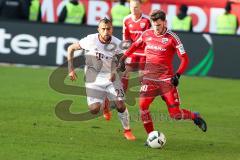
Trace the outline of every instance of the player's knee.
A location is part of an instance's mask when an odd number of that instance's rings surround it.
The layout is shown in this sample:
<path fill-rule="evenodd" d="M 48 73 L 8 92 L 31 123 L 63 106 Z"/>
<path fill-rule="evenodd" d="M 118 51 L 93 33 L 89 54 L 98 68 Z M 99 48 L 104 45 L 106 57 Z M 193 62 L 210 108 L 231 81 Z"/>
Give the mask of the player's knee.
<path fill-rule="evenodd" d="M 121 113 L 123 113 L 125 111 L 126 107 L 123 101 L 117 101 L 116 103 L 115 101 L 117 111 Z"/>
<path fill-rule="evenodd" d="M 182 115 L 181 111 L 179 107 L 174 105 L 175 106 L 169 106 L 168 108 L 169 114 L 172 119 L 178 120 L 182 119 Z"/>
<path fill-rule="evenodd" d="M 91 107 L 90 105 L 90 110 L 91 114 L 98 114 L 100 110 L 100 106 L 98 105 L 92 105 Z"/>

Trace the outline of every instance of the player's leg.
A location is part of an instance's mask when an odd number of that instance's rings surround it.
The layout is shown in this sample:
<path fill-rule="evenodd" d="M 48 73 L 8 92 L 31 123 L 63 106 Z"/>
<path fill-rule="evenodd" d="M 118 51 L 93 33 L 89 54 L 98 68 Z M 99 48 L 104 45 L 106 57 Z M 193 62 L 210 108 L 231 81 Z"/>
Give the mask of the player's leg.
<path fill-rule="evenodd" d="M 153 131 L 154 131 L 154 128 L 152 120 L 150 110 L 149 112 L 149 107 L 152 102 L 153 102 L 154 98 L 155 97 L 140 97 L 139 101 L 140 113 L 141 119 L 146 132 L 148 133 L 146 134 L 148 134 Z"/>
<path fill-rule="evenodd" d="M 102 113 L 102 108 L 104 107 L 102 107 L 104 100 L 104 96 L 105 98 L 107 94 L 106 91 L 104 91 L 105 86 L 99 84 L 95 82 L 93 83 L 85 83 L 87 98 L 87 102 L 91 113 L 93 114 L 97 114 L 101 111 Z"/>
<path fill-rule="evenodd" d="M 141 87 L 140 94 L 140 96 L 139 103 L 141 119 L 146 132 L 148 133 L 148 134 L 154 130 L 154 128 L 151 116 L 149 109 L 150 104 L 151 104 L 156 96 L 157 92 L 157 89 L 152 85 L 144 84 L 144 81 Z"/>
<path fill-rule="evenodd" d="M 195 124 L 199 126 L 204 132 L 207 130 L 207 126 L 205 121 L 200 117 L 200 115 L 190 111 L 190 110 L 185 109 L 181 109 L 180 106 L 180 100 L 177 88 L 175 86 L 173 89 L 166 93 L 162 95 L 162 98 L 166 103 L 168 107 L 168 111 L 171 118 L 178 120 L 182 119 L 186 119 L 193 120 Z"/>
<path fill-rule="evenodd" d="M 166 103 L 167 104 L 170 117 L 177 120 L 184 119 L 191 119 L 191 120 L 195 118 L 195 114 L 192 112 L 188 110 L 182 109 L 180 109 L 180 102 L 179 95 L 177 91 L 177 88 L 175 87 L 173 88 L 169 91 L 168 92 L 163 94 L 162 97 L 162 98 Z"/>
<path fill-rule="evenodd" d="M 123 100 L 118 100 L 116 101 L 115 101 L 117 112 L 118 110 L 118 115 L 124 129 L 124 137 L 128 140 L 135 140 L 136 138 L 133 134 L 130 128 L 129 113 L 127 107 L 126 108 L 125 104 Z"/>
<path fill-rule="evenodd" d="M 132 133 L 130 128 L 129 115 L 128 109 L 126 107 L 124 103 L 124 96 L 125 94 L 123 89 L 119 80 L 116 80 L 116 81 L 111 84 L 113 85 L 110 85 L 107 87 L 108 97 L 110 100 L 111 101 L 113 101 L 115 105 L 118 112 L 118 115 L 124 130 L 124 137 L 129 140 L 134 140 L 136 139 L 134 135 Z"/>
<path fill-rule="evenodd" d="M 89 108 L 90 112 L 93 114 L 98 114 L 101 110 L 101 108 L 103 101 L 104 100 L 92 97 L 87 97 L 87 101 Z"/>

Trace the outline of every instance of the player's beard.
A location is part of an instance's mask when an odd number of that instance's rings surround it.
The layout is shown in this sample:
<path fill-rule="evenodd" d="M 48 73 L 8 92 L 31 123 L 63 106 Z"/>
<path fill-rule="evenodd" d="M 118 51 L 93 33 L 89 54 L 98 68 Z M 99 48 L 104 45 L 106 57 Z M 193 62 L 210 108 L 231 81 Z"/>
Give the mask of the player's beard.
<path fill-rule="evenodd" d="M 105 35 L 104 38 L 105 42 L 109 42 L 111 40 L 111 36 L 107 35 Z"/>
<path fill-rule="evenodd" d="M 111 39 L 111 36 L 109 35 L 98 35 L 101 37 L 99 38 L 102 43 L 110 43 Z"/>

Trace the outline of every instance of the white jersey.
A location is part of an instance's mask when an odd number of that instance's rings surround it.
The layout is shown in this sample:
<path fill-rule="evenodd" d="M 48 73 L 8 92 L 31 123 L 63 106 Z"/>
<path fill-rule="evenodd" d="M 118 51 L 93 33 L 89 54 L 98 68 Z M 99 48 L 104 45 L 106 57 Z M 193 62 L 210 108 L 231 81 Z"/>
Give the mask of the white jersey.
<path fill-rule="evenodd" d="M 120 48 L 121 42 L 119 39 L 113 36 L 112 37 L 110 44 L 105 44 L 101 43 L 98 37 L 98 33 L 94 33 L 96 34 L 91 34 L 84 38 L 79 41 L 80 47 L 86 50 L 85 57 L 86 55 L 86 61 L 85 72 L 87 80 L 85 81 L 89 82 L 93 82 L 98 78 L 109 78 L 111 73 L 111 71 L 113 71 L 116 66 L 116 55 L 119 54 L 123 53 L 122 49 Z"/>
<path fill-rule="evenodd" d="M 117 55 L 123 53 L 123 52 L 120 46 L 122 42 L 117 38 L 113 36 L 112 37 L 110 44 L 104 44 L 100 42 L 98 37 L 98 33 L 95 34 L 92 34 L 80 40 L 79 43 L 81 47 L 86 50 L 85 57 L 86 58 L 85 63 L 86 63 L 85 68 L 86 83 L 85 84 L 86 88 L 88 105 L 99 102 L 103 103 L 105 95 L 111 100 L 124 100 L 124 91 L 122 88 L 121 82 L 118 75 L 113 83 L 109 80 L 111 73 L 115 68 L 117 63 Z"/>

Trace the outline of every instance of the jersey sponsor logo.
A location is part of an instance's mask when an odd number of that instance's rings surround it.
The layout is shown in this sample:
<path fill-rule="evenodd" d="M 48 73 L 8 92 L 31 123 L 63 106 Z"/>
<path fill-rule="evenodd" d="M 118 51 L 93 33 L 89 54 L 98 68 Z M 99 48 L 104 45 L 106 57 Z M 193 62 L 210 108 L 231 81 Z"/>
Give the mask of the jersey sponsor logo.
<path fill-rule="evenodd" d="M 164 48 L 160 47 L 161 46 L 151 45 L 147 45 L 146 48 L 149 49 L 160 51 L 166 51 L 168 49 Z"/>
<path fill-rule="evenodd" d="M 162 43 L 165 44 L 170 40 L 167 38 L 162 38 Z"/>
<path fill-rule="evenodd" d="M 129 28 L 132 28 L 134 26 L 131 24 L 130 23 Z"/>
<path fill-rule="evenodd" d="M 143 29 L 146 25 L 146 23 L 142 22 L 141 24 L 140 22 L 140 27 Z"/>
<path fill-rule="evenodd" d="M 99 52 L 94 53 L 96 54 L 96 59 L 98 60 L 102 60 L 104 58 L 104 54 Z"/>
<path fill-rule="evenodd" d="M 95 48 L 96 59 L 99 60 L 107 59 L 105 60 L 111 59 L 111 57 L 107 56 L 103 53 L 100 52 L 100 50 L 99 52 L 97 48 Z"/>

